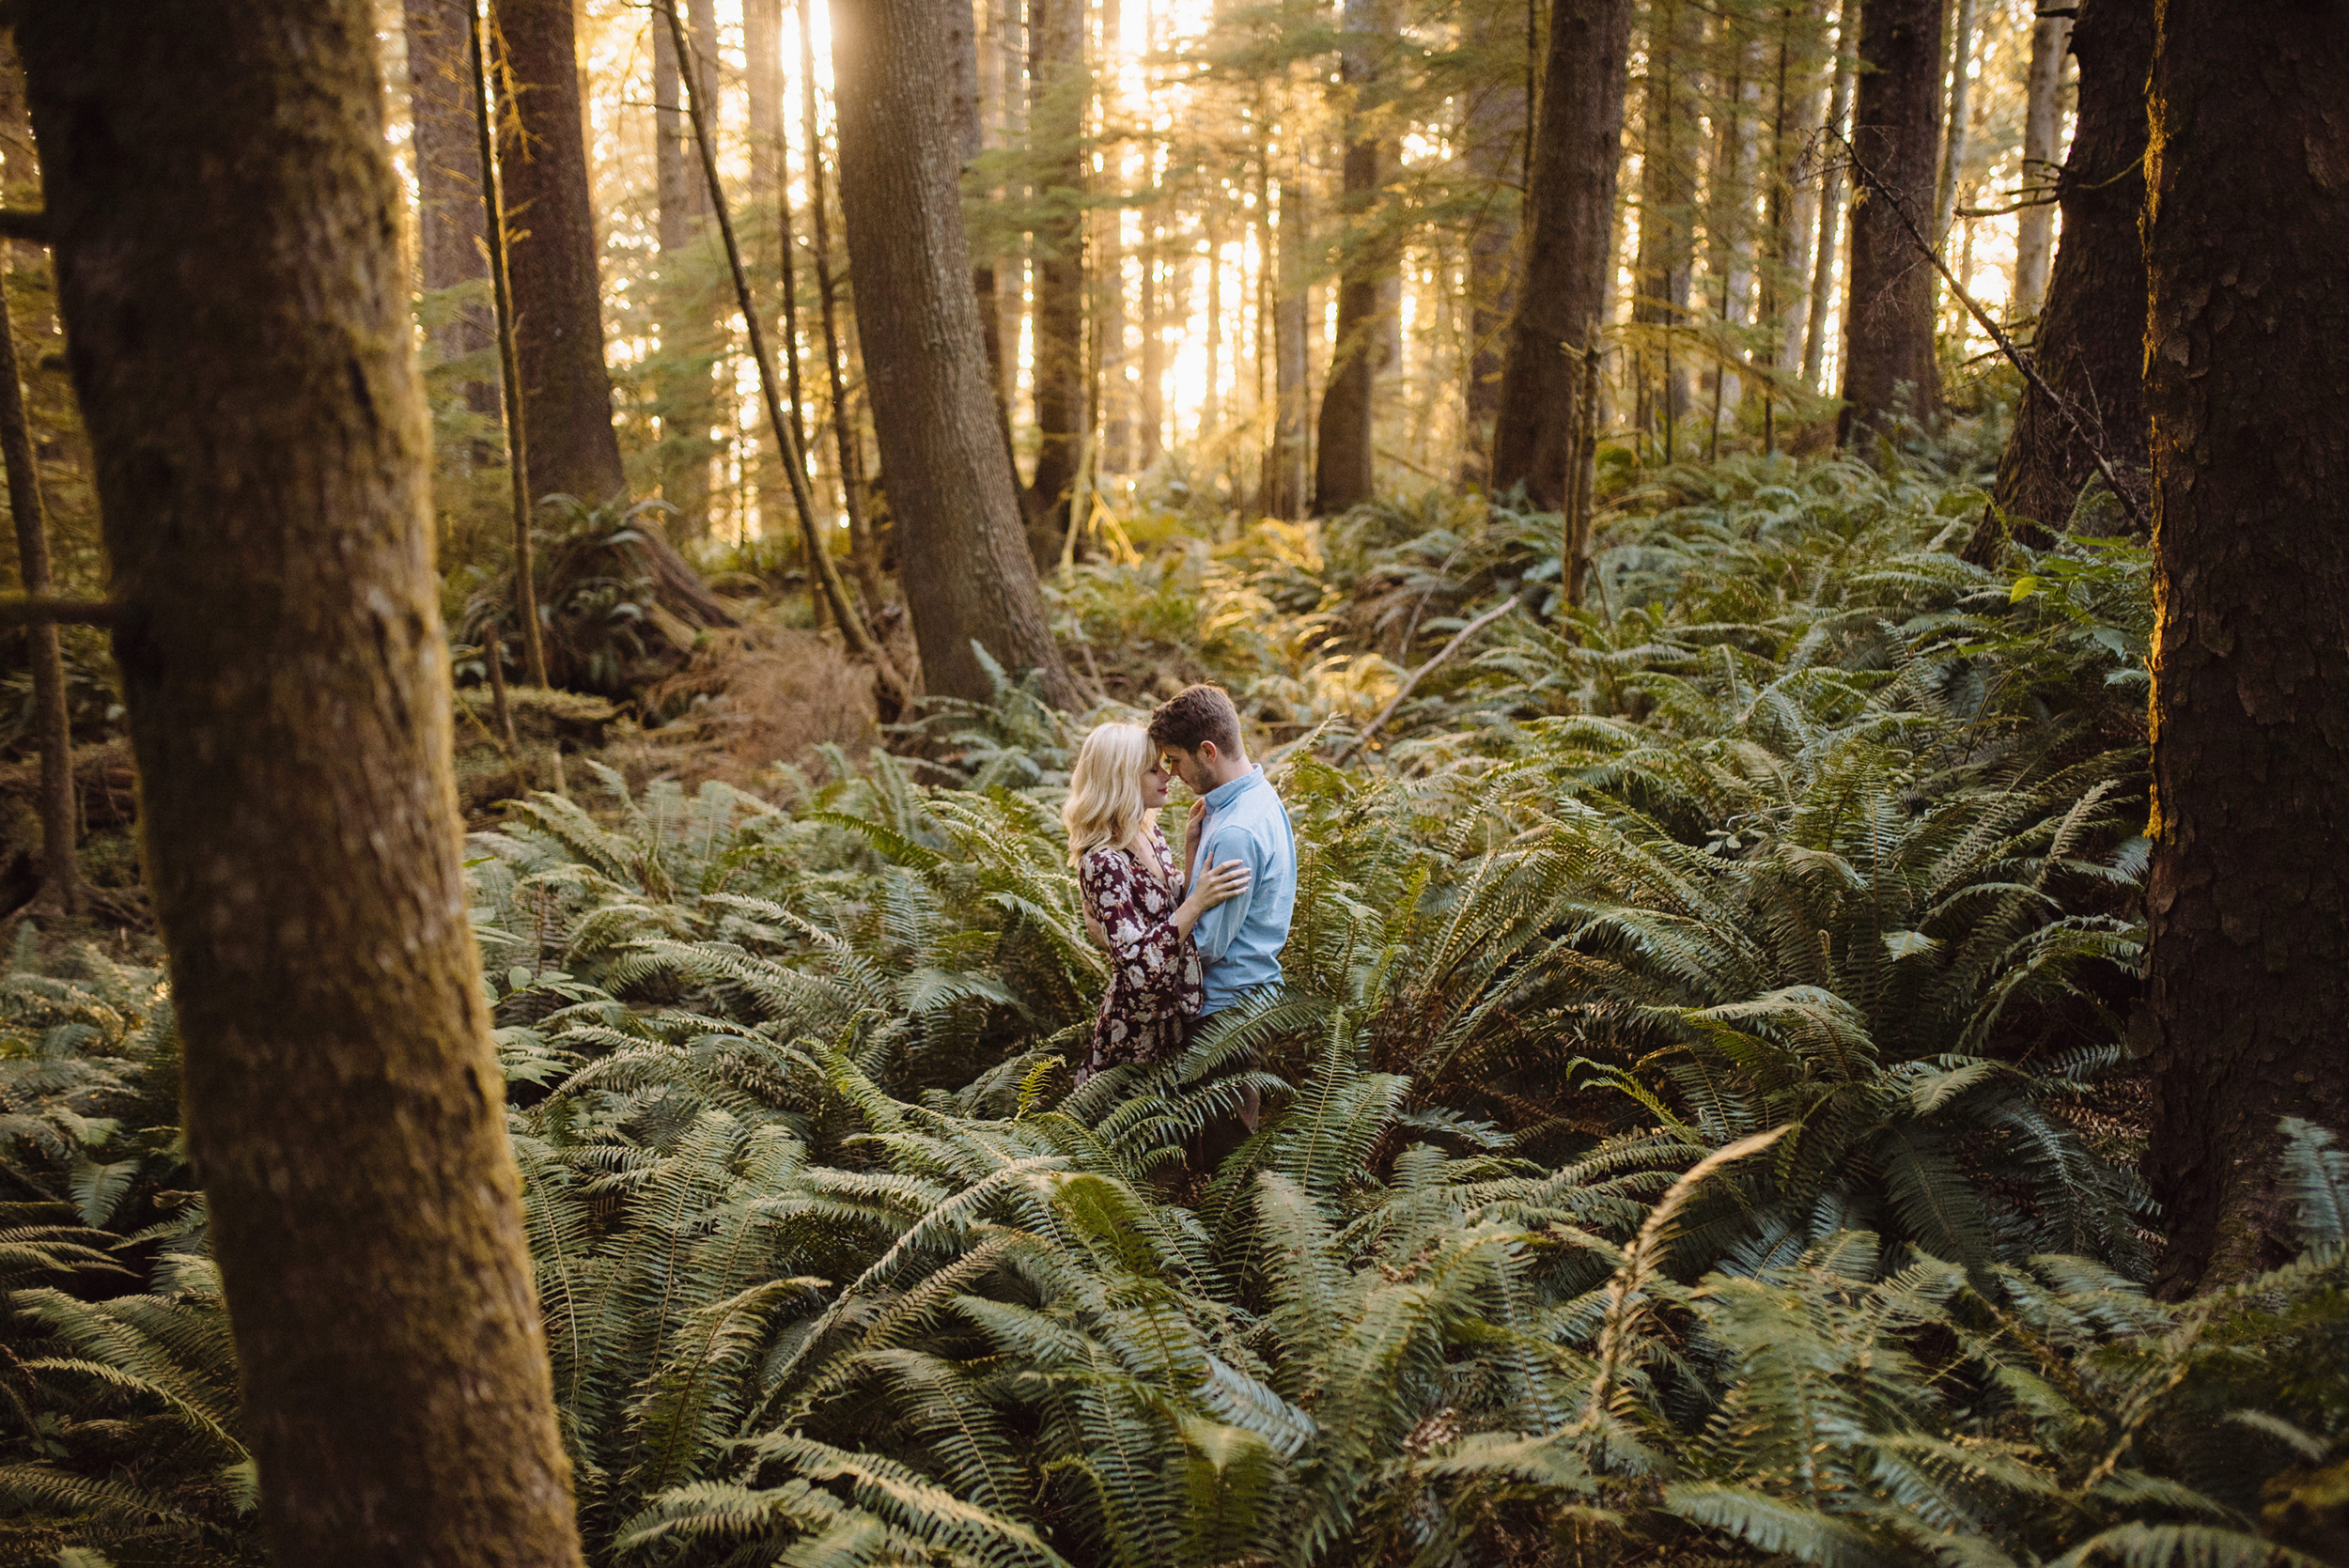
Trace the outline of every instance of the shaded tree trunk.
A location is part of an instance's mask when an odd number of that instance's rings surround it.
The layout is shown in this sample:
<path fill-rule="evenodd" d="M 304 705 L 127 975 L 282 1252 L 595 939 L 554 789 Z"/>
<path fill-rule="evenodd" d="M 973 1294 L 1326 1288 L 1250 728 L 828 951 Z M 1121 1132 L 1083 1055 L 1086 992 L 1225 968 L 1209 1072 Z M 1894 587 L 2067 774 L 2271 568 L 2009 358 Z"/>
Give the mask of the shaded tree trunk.
<path fill-rule="evenodd" d="M 2077 410 L 2140 501 L 2148 459 L 2142 339 L 2135 322 L 2113 303 L 2140 297 L 2148 287 L 2139 225 L 2146 194 L 2141 162 L 2147 149 L 2146 84 L 2154 49 L 2154 0 L 2084 0 L 2071 44 L 2080 63 L 2077 122 L 2072 148 L 2056 186 L 2062 211 L 2062 237 L 2033 342 L 2033 355 L 2047 384 Z M 2000 463 L 1995 499 L 2009 515 L 2061 531 L 2068 521 L 2080 490 L 2097 470 L 2089 450 L 2035 391 L 2028 390 Z"/>
<path fill-rule="evenodd" d="M 2349 1065 L 2338 1040 L 2349 996 L 2349 869 L 2331 849 L 2349 804 L 2349 500 L 2340 482 L 2349 453 L 2339 412 L 2349 389 L 2349 299 L 2340 259 L 2349 247 L 2349 30 L 2313 0 L 2169 0 L 2160 7 L 2150 84 L 2154 116 L 2144 234 L 2150 276 L 2146 396 L 2153 426 L 2155 598 L 2150 987 L 2136 1043 L 2151 1048 L 2155 1097 L 2149 1172 L 2170 1238 L 2155 1281 L 2170 1296 L 2234 1281 L 2294 1253 L 2295 1203 L 2277 1182 L 2278 1119 L 2292 1114 L 2349 1133 Z M 2099 2 L 2077 29 L 2087 70 Z"/>
<path fill-rule="evenodd" d="M 475 119 L 478 98 L 467 40 L 466 0 L 405 0 L 403 16 L 417 189 L 417 245 L 421 288 L 439 291 L 489 277 L 484 244 L 485 210 L 479 186 Z M 486 351 L 494 344 L 494 328 L 488 303 L 469 305 L 432 334 L 436 351 L 443 363 Z M 485 379 L 464 382 L 462 395 L 474 414 L 498 418 L 501 401 L 495 383 Z"/>
<path fill-rule="evenodd" d="M 1384 287 L 1392 269 L 1391 247 L 1372 230 L 1378 194 L 1385 183 L 1391 150 L 1371 127 L 1370 116 L 1387 36 L 1392 29 L 1387 0 L 1344 0 L 1341 79 L 1347 95 L 1340 209 L 1347 222 L 1338 288 L 1336 340 L 1317 420 L 1315 511 L 1330 515 L 1371 500 L 1375 492 L 1374 421 L 1376 382 L 1384 334 L 1381 323 Z"/>
<path fill-rule="evenodd" d="M 2072 22 L 2066 17 L 2046 17 L 2035 22 L 2028 68 L 2021 185 L 2025 198 L 2040 198 L 2019 214 L 2016 259 L 2009 312 L 2015 318 L 2036 318 L 2046 296 L 2054 249 L 2054 200 L 2059 175 L 2060 92 L 2063 60 L 2068 49 Z"/>
<path fill-rule="evenodd" d="M 1689 402 L 1688 355 L 1673 342 L 1690 301 L 1695 190 L 1693 151 L 1699 117 L 1685 80 L 1693 71 L 1695 7 L 1687 0 L 1656 0 L 1650 10 L 1648 60 L 1642 93 L 1642 162 L 1640 230 L 1632 318 L 1644 344 L 1637 377 L 1635 418 L 1643 430 L 1662 431 L 1665 458 L 1673 457 L 1674 431 Z"/>
<path fill-rule="evenodd" d="M 1930 238 L 1940 137 L 1943 0 L 1859 0 L 1859 80 L 1851 144 L 1890 195 L 1869 192 L 1853 205 L 1849 288 L 1844 324 L 1843 406 L 1839 422 L 1839 440 L 1845 441 L 1900 412 L 1929 421 L 1941 407 L 1935 346 L 1937 276 L 1903 225 L 1901 211 Z"/>
<path fill-rule="evenodd" d="M 1029 147 L 1041 188 L 1034 194 L 1040 214 L 1031 233 L 1034 259 L 1033 396 L 1039 442 L 1026 505 L 1032 551 L 1039 570 L 1057 560 L 1069 524 L 1069 512 L 1088 422 L 1086 389 L 1084 224 L 1084 116 L 1088 100 L 1085 45 L 1086 0 L 1029 0 L 1030 80 Z"/>
<path fill-rule="evenodd" d="M 1050 635 L 1034 565 L 1023 537 L 1017 489 L 989 391 L 963 219 L 952 105 L 936 85 L 952 75 L 945 19 L 922 0 L 843 0 L 834 9 L 833 55 L 839 114 L 841 190 L 850 261 L 863 297 L 891 303 L 863 322 L 864 363 L 899 542 L 898 559 L 929 691 L 988 701 L 993 687 L 973 643 L 1011 672 L 1038 671 L 1047 700 L 1074 707 L 1079 696 Z"/>
<path fill-rule="evenodd" d="M 581 1560 L 476 953 L 468 926 L 452 762 L 448 661 L 431 563 L 425 419 L 398 241 L 402 194 L 385 151 L 372 7 L 356 0 L 87 0 L 23 13 L 18 23 L 48 176 L 61 296 L 124 620 L 114 635 L 139 772 L 147 876 L 166 947 L 183 1052 L 185 1125 L 233 1325 L 268 1546 L 284 1565 L 571 1565 Z"/>
<path fill-rule="evenodd" d="M 1515 277 L 1523 193 L 1519 188 L 1528 164 L 1528 68 L 1522 9 L 1486 1 L 1469 16 L 1470 46 L 1485 64 L 1492 83 L 1471 101 L 1462 117 L 1463 162 L 1479 204 L 1468 236 L 1466 268 L 1469 323 L 1461 472 L 1463 484 L 1487 485 L 1495 428 L 1501 411 L 1505 334 L 1517 310 Z"/>
<path fill-rule="evenodd" d="M 64 914 L 77 913 L 81 901 L 78 856 L 79 813 L 72 770 L 70 718 L 58 628 L 54 622 L 37 622 L 24 628 L 32 687 L 35 735 L 39 753 L 39 807 L 43 832 L 42 901 Z M 14 327 L 4 288 L 0 287 L 0 459 L 5 461 L 8 496 L 17 539 L 22 591 L 30 597 L 53 592 L 45 511 L 19 371 Z"/>
<path fill-rule="evenodd" d="M 494 0 L 507 71 L 519 90 L 515 115 L 501 126 L 500 164 L 506 210 L 516 232 L 507 261 L 517 313 L 516 336 L 534 486 L 540 494 L 563 493 L 595 505 L 623 495 L 627 482 L 612 421 L 611 381 L 604 358 L 597 242 L 588 182 L 571 0 Z M 515 119 L 529 151 L 514 145 Z"/>
<path fill-rule="evenodd" d="M 1526 229 L 1524 287 L 1510 333 L 1492 468 L 1493 487 L 1502 492 L 1523 484 L 1529 503 L 1541 509 L 1564 511 L 1578 478 L 1573 465 L 1590 457 L 1577 450 L 1587 355 L 1595 351 L 1611 269 L 1611 219 L 1620 164 L 1632 0 L 1559 0 L 1552 11 L 1534 143 Z"/>
<path fill-rule="evenodd" d="M 804 453 L 807 442 L 803 380 L 799 340 L 794 222 L 788 184 L 788 148 L 782 65 L 783 0 L 744 0 L 745 79 L 754 205 L 772 207 L 777 228 L 776 260 L 788 417 L 794 441 Z M 758 504 L 763 523 L 771 524 L 793 506 L 788 477 L 774 471 L 784 455 L 762 447 Z"/>

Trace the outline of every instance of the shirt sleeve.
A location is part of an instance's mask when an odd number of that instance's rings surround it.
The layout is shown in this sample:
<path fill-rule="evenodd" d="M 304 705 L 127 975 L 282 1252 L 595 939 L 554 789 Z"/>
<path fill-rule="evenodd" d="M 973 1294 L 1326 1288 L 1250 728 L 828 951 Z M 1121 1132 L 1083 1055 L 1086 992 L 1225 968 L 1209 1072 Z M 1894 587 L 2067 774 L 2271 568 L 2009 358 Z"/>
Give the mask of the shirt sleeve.
<path fill-rule="evenodd" d="M 1251 874 L 1248 887 L 1233 898 L 1206 911 L 1193 927 L 1192 942 L 1204 961 L 1213 963 L 1222 958 L 1243 925 L 1253 898 L 1267 873 L 1268 857 L 1254 836 L 1239 831 L 1210 831 L 1201 846 L 1199 874 L 1236 858 L 1246 864 Z"/>

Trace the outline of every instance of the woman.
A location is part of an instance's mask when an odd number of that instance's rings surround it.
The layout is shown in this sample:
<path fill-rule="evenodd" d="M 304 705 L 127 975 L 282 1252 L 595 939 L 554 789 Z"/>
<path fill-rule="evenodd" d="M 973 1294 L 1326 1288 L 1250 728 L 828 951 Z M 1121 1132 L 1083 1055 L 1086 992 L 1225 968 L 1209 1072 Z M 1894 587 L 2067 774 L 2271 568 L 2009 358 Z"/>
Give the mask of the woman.
<path fill-rule="evenodd" d="M 1187 869 L 1174 862 L 1151 813 L 1167 800 L 1167 774 L 1144 730 L 1135 725 L 1110 722 L 1095 729 L 1082 742 L 1064 814 L 1090 933 L 1112 955 L 1111 975 L 1079 1083 L 1118 1063 L 1151 1063 L 1169 1060 L 1183 1048 L 1186 1021 L 1203 1007 L 1201 963 L 1190 937 L 1200 915 L 1246 890 L 1250 872 L 1237 860 L 1208 870 L 1186 892 Z"/>

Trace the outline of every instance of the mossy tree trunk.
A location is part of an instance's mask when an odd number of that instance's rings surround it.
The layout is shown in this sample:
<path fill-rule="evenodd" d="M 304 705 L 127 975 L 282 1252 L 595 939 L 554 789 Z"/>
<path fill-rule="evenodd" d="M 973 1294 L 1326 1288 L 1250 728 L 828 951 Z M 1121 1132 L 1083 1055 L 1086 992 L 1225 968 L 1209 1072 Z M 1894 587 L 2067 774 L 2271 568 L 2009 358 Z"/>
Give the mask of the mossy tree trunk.
<path fill-rule="evenodd" d="M 709 285 L 716 272 L 702 256 L 711 207 L 684 111 L 683 69 L 665 25 L 651 28 L 660 268 L 657 297 L 661 343 L 656 396 L 663 426 L 659 465 L 663 498 L 674 510 L 667 528 L 682 540 L 706 537 L 711 522 L 711 472 L 718 449 L 711 433 L 720 412 L 714 374 L 720 362 L 719 314 Z M 693 87 L 707 104 L 717 102 L 717 44 L 713 0 L 689 0 L 682 9 L 692 56 Z"/>
<path fill-rule="evenodd" d="M 437 609 L 428 498 L 428 441 L 399 246 L 401 193 L 386 154 L 372 7 L 364 0 L 87 0 L 19 12 L 75 382 L 87 422 L 121 621 L 115 638 L 138 768 L 146 869 L 166 947 L 184 1052 L 184 1120 L 234 1327 L 267 1541 L 282 1566 L 575 1565 L 580 1556 L 462 877 L 451 759 L 448 657 Z"/>
<path fill-rule="evenodd" d="M 1854 154 L 1875 178 L 1855 180 L 1844 338 L 1843 386 L 1838 438 L 1845 441 L 1900 412 L 1929 420 L 1941 407 L 1935 345 L 1936 272 L 1909 232 L 1907 223 L 1929 235 L 1934 214 L 1942 104 L 1942 0 L 1860 0 L 1857 99 L 1849 138 Z"/>
<path fill-rule="evenodd" d="M 2349 808 L 2349 442 L 2341 416 L 2349 394 L 2349 35 L 2331 7 L 2306 0 L 2166 0 L 2156 15 L 2144 230 L 2151 288 L 2145 360 L 2152 430 L 2155 586 L 2150 998 L 2136 1041 L 2152 1051 L 2155 1101 L 2149 1169 L 2170 1236 L 2156 1282 L 2173 1296 L 2239 1279 L 2292 1251 L 2293 1203 L 2276 1182 L 2279 1118 L 2293 1114 L 2349 1133 L 2349 1062 L 2340 1039 L 2349 1002 L 2349 873 L 2338 846 Z"/>
<path fill-rule="evenodd" d="M 1500 413 L 1506 333 L 1516 315 L 1522 187 L 1528 163 L 1529 83 L 1523 7 L 1504 0 L 1478 0 L 1463 21 L 1468 46 L 1499 79 L 1466 103 L 1461 118 L 1462 160 L 1478 205 L 1467 237 L 1464 288 L 1469 314 L 1461 483 L 1485 487 L 1489 480 L 1492 441 Z"/>
<path fill-rule="evenodd" d="M 1051 637 L 988 379 L 962 214 L 957 138 L 950 95 L 937 89 L 952 79 L 951 41 L 944 14 L 923 0 L 843 0 L 832 8 L 841 191 L 850 263 L 862 298 L 891 303 L 860 321 L 864 365 L 894 522 L 898 559 L 928 691 L 978 700 L 992 696 L 991 682 L 972 646 L 979 644 L 1009 672 L 1038 671 L 1049 701 L 1074 707 L 1078 694 Z"/>
<path fill-rule="evenodd" d="M 627 484 L 612 419 L 612 387 L 604 356 L 597 241 L 585 157 L 572 0 L 495 0 L 497 30 L 517 93 L 516 114 L 503 124 L 499 156 L 506 212 L 516 232 L 508 264 L 517 314 L 516 335 L 534 489 L 540 494 L 567 493 L 593 505 L 621 495 Z M 516 145 L 515 119 L 528 151 Z"/>
<path fill-rule="evenodd" d="M 1591 455 L 1576 451 L 1586 354 L 1593 351 L 1612 277 L 1611 224 L 1620 164 L 1632 7 L 1629 0 L 1559 0 L 1552 10 L 1528 202 L 1524 282 L 1508 342 L 1492 462 L 1491 488 L 1503 494 L 1522 484 L 1529 503 L 1540 510 L 1564 510 L 1577 477 L 1573 466 Z"/>

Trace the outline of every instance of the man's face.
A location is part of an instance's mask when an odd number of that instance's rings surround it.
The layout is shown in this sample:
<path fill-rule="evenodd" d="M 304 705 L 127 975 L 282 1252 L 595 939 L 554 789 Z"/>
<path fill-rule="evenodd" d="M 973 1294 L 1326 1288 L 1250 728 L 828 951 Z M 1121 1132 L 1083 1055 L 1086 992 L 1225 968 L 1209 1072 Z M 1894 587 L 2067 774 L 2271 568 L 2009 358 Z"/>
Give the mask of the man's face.
<path fill-rule="evenodd" d="M 1194 795 L 1204 796 L 1214 786 L 1206 781 L 1204 753 L 1211 753 L 1214 746 L 1210 741 L 1198 752 L 1188 753 L 1174 748 L 1164 749 L 1161 759 L 1163 766 L 1185 784 Z"/>

